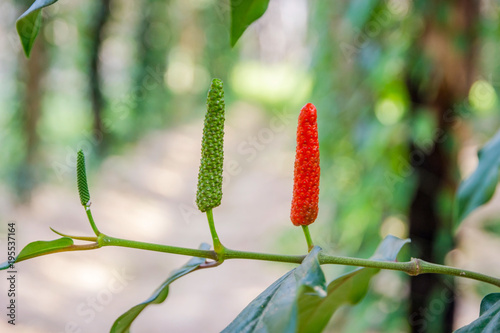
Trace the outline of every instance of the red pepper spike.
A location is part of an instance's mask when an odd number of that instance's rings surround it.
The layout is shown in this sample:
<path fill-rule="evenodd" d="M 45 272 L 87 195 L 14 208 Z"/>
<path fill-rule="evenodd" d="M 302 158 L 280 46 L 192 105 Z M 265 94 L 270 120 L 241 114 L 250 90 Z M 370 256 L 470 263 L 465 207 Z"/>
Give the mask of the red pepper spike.
<path fill-rule="evenodd" d="M 294 225 L 308 225 L 312 223 L 316 220 L 318 212 L 319 190 L 320 169 L 319 160 L 319 148 L 317 124 L 317 112 L 314 104 L 308 103 L 302 109 L 298 118 L 297 139 L 296 155 L 294 169 L 294 180 L 293 195 L 291 213 L 291 220 Z"/>

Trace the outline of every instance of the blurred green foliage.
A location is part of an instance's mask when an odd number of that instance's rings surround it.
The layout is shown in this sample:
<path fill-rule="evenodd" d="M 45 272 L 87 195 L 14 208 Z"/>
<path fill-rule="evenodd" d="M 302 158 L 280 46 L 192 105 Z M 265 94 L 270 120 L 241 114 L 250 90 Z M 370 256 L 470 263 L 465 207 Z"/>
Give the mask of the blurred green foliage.
<path fill-rule="evenodd" d="M 96 2 L 62 1 L 44 10 L 44 21 L 37 42 L 45 44 L 47 56 L 44 66 L 41 116 L 36 130 L 39 138 L 37 150 L 38 171 L 35 176 L 59 181 L 72 179 L 73 157 L 79 148 L 96 152 L 103 139 L 107 140 L 108 154 L 125 149 L 152 130 L 173 127 L 204 115 L 206 90 L 212 77 L 221 78 L 226 83 L 226 102 L 230 108 L 232 103 L 243 100 L 265 110 L 269 118 L 279 110 L 297 110 L 309 100 L 318 108 L 322 176 L 320 195 L 320 221 L 311 231 L 318 245 L 332 252 L 368 258 L 382 237 L 390 233 L 403 238 L 408 235 L 406 214 L 415 186 L 415 176 L 409 161 L 409 142 L 413 139 L 422 150 L 433 140 L 437 124 L 423 113 L 413 118 L 409 113 L 409 95 L 404 81 L 415 37 L 422 34 L 424 18 L 417 14 L 422 2 L 402 1 L 357 0 L 348 2 L 315 1 L 271 1 L 267 13 L 244 34 L 234 49 L 230 48 L 229 1 L 205 0 L 148 0 L 143 3 L 126 0 L 111 2 L 111 14 L 101 31 L 102 43 L 99 47 L 99 78 L 106 103 L 101 115 L 104 126 L 104 137 L 93 134 L 93 116 L 89 93 L 90 26 L 97 9 Z M 9 0 L 2 5 L 8 14 L 1 24 L 5 31 L 0 72 L 3 87 L 0 91 L 0 129 L 2 146 L 0 162 L 0 176 L 18 190 L 29 186 L 20 169 L 26 162 L 26 137 L 23 128 L 23 101 L 30 92 L 26 85 L 26 60 L 19 56 L 21 49 L 12 36 L 15 19 L 27 8 L 27 4 Z M 498 52 L 498 6 L 491 2 L 492 10 L 483 9 L 479 28 L 481 41 L 475 82 L 466 101 L 456 107 L 458 113 L 463 114 L 478 142 L 485 142 L 499 127 L 498 98 L 500 67 L 495 56 Z M 406 306 L 401 296 L 407 294 L 403 276 L 391 273 L 391 279 L 401 280 L 398 293 L 388 295 L 384 288 L 371 290 L 368 295 L 369 301 L 361 303 L 343 316 L 333 331 L 359 332 L 368 330 L 397 332 L 407 330 Z M 283 249 L 289 248 L 295 229 L 283 234 L 279 246 Z M 443 213 L 450 210 L 451 194 L 438 203 Z M 328 274 L 337 274 L 349 269 L 342 267 L 327 267 Z M 426 74 L 430 69 L 423 60 L 414 69 Z M 53 162 L 52 156 L 64 156 Z M 488 228 L 498 231 L 492 223 Z M 354 320 L 362 316 L 368 320 Z"/>

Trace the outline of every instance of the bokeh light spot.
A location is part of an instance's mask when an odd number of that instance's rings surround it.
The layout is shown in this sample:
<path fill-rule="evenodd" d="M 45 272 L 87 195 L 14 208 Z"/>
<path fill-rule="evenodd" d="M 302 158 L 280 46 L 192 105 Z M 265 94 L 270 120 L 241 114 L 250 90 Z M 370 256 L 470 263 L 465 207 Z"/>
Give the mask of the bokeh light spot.
<path fill-rule="evenodd" d="M 488 82 L 484 80 L 478 80 L 472 84 L 469 94 L 469 101 L 472 107 L 480 113 L 489 113 L 495 106 L 497 102 L 497 96 L 495 91 L 492 85 Z"/>
<path fill-rule="evenodd" d="M 378 101 L 375 107 L 375 114 L 378 120 L 384 125 L 392 125 L 396 123 L 403 117 L 405 110 L 404 106 L 402 102 L 392 98 L 385 98 Z"/>

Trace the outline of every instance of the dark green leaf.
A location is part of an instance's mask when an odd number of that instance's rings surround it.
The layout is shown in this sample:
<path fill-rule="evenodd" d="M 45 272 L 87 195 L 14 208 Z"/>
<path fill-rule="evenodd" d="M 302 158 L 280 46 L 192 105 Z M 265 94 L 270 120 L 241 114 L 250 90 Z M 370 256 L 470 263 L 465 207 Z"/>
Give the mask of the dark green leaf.
<path fill-rule="evenodd" d="M 355 304 L 363 298 L 368 288 L 370 279 L 380 270 L 369 268 L 360 268 L 331 282 L 325 289 L 325 278 L 318 261 L 319 248 L 315 247 L 299 267 L 287 273 L 269 287 L 247 306 L 223 332 L 225 333 L 240 332 L 254 333 L 259 332 L 287 333 L 298 332 L 321 332 L 326 325 L 337 308 L 343 304 Z M 402 246 L 410 240 L 402 240 L 393 236 L 389 236 L 384 239 L 371 259 L 385 261 L 394 261 Z"/>
<path fill-rule="evenodd" d="M 169 292 L 169 285 L 176 280 L 181 277 L 196 270 L 199 266 L 205 262 L 204 258 L 194 257 L 190 261 L 180 268 L 172 272 L 165 282 L 145 301 L 131 308 L 117 319 L 114 323 L 109 333 L 124 333 L 129 332 L 131 324 L 146 307 L 151 304 L 159 304 L 165 301 Z M 206 250 L 211 249 L 209 244 L 202 243 L 199 249 Z"/>
<path fill-rule="evenodd" d="M 262 16 L 265 12 L 269 4 L 269 0 L 231 0 L 231 46 L 234 46 L 238 40 L 250 24 Z"/>
<path fill-rule="evenodd" d="M 27 244 L 21 251 L 14 262 L 19 262 L 25 260 L 45 254 L 53 252 L 57 252 L 58 250 L 66 248 L 71 246 L 74 244 L 72 238 L 64 237 L 59 239 L 50 241 L 37 241 Z M 10 265 L 9 261 L 4 263 L 0 264 L 0 270 L 7 269 Z"/>
<path fill-rule="evenodd" d="M 500 328 L 500 293 L 493 293 L 484 297 L 481 303 L 480 310 L 480 317 L 474 321 L 472 323 L 457 330 L 456 333 L 495 333 L 499 332 Z"/>
<path fill-rule="evenodd" d="M 457 194 L 457 215 L 456 224 L 460 223 L 473 210 L 489 201 L 492 197 L 495 191 L 497 185 L 500 166 L 500 130 L 491 141 L 490 141 L 478 152 L 479 161 L 478 166 L 471 176 L 460 184 Z"/>
<path fill-rule="evenodd" d="M 326 326 L 336 310 L 343 304 L 356 304 L 364 297 L 368 289 L 371 278 L 379 272 L 379 269 L 369 268 L 360 268 L 352 272 L 342 276 L 334 280 L 328 285 L 326 297 L 320 297 L 316 295 L 305 292 L 299 299 L 299 332 L 321 332 Z M 388 235 L 382 242 L 377 249 L 375 253 L 370 259 L 384 261 L 396 261 L 396 258 L 403 245 L 409 242 L 409 239 L 404 240 Z"/>
<path fill-rule="evenodd" d="M 483 299 L 480 306 L 480 315 L 482 315 L 490 309 L 495 304 L 500 302 L 500 293 L 491 293 L 483 298 Z"/>
<path fill-rule="evenodd" d="M 27 57 L 29 57 L 32 47 L 40 29 L 42 17 L 41 13 L 41 9 L 50 5 L 54 4 L 58 0 L 36 0 L 27 11 L 22 14 L 18 19 L 16 23 L 16 28 L 21 41 L 22 46 L 25 53 Z"/>
<path fill-rule="evenodd" d="M 307 288 L 309 292 L 324 294 L 326 295 L 325 278 L 318 261 L 319 247 L 315 247 L 304 260 L 300 266 L 287 273 L 275 282 L 247 306 L 223 332 L 225 333 L 236 332 L 295 332 L 298 323 L 297 318 L 298 309 L 296 300 L 299 293 L 303 288 Z"/>

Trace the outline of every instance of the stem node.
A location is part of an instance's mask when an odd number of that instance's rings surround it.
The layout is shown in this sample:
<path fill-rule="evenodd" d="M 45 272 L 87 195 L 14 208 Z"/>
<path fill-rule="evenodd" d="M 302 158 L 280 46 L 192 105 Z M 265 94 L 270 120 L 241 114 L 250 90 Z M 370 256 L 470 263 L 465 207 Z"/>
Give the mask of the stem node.
<path fill-rule="evenodd" d="M 421 270 L 420 259 L 412 257 L 410 263 L 412 264 L 407 274 L 411 276 L 416 276 L 420 274 L 421 274 Z"/>

